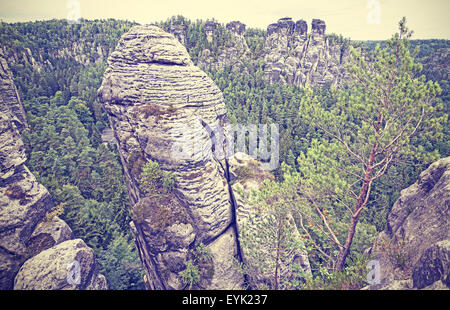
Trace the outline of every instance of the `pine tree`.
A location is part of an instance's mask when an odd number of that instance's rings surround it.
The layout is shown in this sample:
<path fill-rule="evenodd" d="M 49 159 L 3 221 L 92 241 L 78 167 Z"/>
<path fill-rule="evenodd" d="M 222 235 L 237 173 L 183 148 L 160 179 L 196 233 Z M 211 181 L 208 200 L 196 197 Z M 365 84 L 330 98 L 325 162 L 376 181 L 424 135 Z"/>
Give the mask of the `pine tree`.
<path fill-rule="evenodd" d="M 368 203 L 374 183 L 385 174 L 389 167 L 403 161 L 419 160 L 425 162 L 436 160 L 439 155 L 436 151 L 425 150 L 423 146 L 412 143 L 412 137 L 419 134 L 433 141 L 442 136 L 442 126 L 447 116 L 435 117 L 435 111 L 442 107 L 434 99 L 440 92 L 439 84 L 426 80 L 424 76 L 417 76 L 422 66 L 413 60 L 418 51 L 409 52 L 409 39 L 411 35 L 406 26 L 406 20 L 402 19 L 399 24 L 399 32 L 386 42 L 386 47 L 382 49 L 378 46 L 368 62 L 358 50 L 352 49 L 352 57 L 349 69 L 352 83 L 349 87 L 334 91 L 337 101 L 336 105 L 330 109 L 325 108 L 313 98 L 311 91 L 306 90 L 310 97 L 309 103 L 302 107 L 326 137 L 320 141 L 315 141 L 307 152 L 299 158 L 300 172 L 303 178 L 301 189 L 303 193 L 303 203 L 318 214 L 325 232 L 334 245 L 338 247 L 338 254 L 334 263 L 335 270 L 341 270 L 350 251 L 358 222 L 362 212 Z M 345 239 L 338 238 L 324 213 L 330 206 L 351 213 Z"/>

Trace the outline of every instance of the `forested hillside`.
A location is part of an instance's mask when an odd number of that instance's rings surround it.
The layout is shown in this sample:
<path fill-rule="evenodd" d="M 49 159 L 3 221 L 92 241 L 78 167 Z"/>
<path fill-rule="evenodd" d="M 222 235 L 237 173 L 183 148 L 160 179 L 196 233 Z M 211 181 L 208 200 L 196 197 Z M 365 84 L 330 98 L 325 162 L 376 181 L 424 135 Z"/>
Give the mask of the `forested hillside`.
<path fill-rule="evenodd" d="M 0 47 L 12 71 L 27 117 L 30 129 L 22 132 L 28 159 L 27 165 L 36 178 L 48 189 L 56 204 L 64 204 L 64 219 L 72 229 L 76 237 L 82 238 L 96 253 L 103 272 L 111 289 L 144 289 L 142 266 L 129 229 L 130 205 L 122 166 L 116 145 L 102 140 L 102 134 L 109 125 L 108 118 L 97 97 L 109 56 L 114 50 L 120 37 L 135 24 L 128 21 L 109 20 L 83 20 L 78 24 L 70 24 L 62 20 L 10 24 L 2 22 L 0 26 Z M 345 100 L 352 102 L 364 96 L 329 84 L 300 87 L 292 83 L 284 83 L 268 80 L 265 74 L 267 68 L 265 44 L 268 31 L 250 28 L 237 35 L 222 24 L 212 21 L 191 21 L 179 16 L 157 24 L 169 32 L 181 31 L 178 37 L 186 47 L 193 61 L 205 70 L 222 92 L 230 122 L 244 124 L 280 124 L 280 168 L 273 172 L 277 182 L 267 184 L 268 195 L 259 197 L 264 201 L 275 198 L 293 179 L 314 175 L 326 175 L 326 179 L 312 180 L 318 183 L 329 182 L 337 191 L 352 178 L 338 180 L 336 175 L 327 174 L 326 163 L 338 171 L 340 167 L 336 162 L 340 155 L 334 140 L 326 136 L 324 127 L 318 127 L 312 113 L 317 112 L 329 121 L 338 114 L 347 122 L 346 129 L 359 131 L 352 139 L 364 139 L 365 123 L 359 116 L 362 108 L 345 110 Z M 435 109 L 434 119 L 437 133 L 413 136 L 410 141 L 411 148 L 372 185 L 367 207 L 362 211 L 352 250 L 348 274 L 336 276 L 328 274 L 329 261 L 327 256 L 335 257 L 336 248 L 319 229 L 312 224 L 304 230 L 312 236 L 308 245 L 311 267 L 317 278 L 308 282 L 309 288 L 327 288 L 326 280 L 348 281 L 350 288 L 361 284 L 351 276 L 361 271 L 360 254 L 370 245 L 377 232 L 385 230 L 387 216 L 402 189 L 414 183 L 421 171 L 438 158 L 450 156 L 449 142 L 450 132 L 446 117 L 449 113 L 450 92 L 448 80 L 450 40 L 411 40 L 411 45 L 404 47 L 412 52 L 418 47 L 416 60 L 423 69 L 413 67 L 416 77 L 424 73 L 426 80 L 436 81 L 439 85 L 429 86 L 438 98 L 429 104 Z M 349 53 L 350 45 L 357 50 L 363 47 L 369 62 L 374 52 L 380 53 L 375 42 L 353 42 L 334 34 L 327 34 L 327 42 L 342 54 Z M 346 231 L 347 217 L 338 212 L 345 210 L 345 201 L 332 208 L 333 202 L 321 202 L 328 207 L 330 220 L 341 241 Z M 236 61 L 227 64 L 222 54 L 225 49 Z M 329 159 L 322 167 L 312 167 L 319 157 Z M 208 30 L 214 35 L 208 40 Z M 310 183 L 311 189 L 318 184 Z"/>

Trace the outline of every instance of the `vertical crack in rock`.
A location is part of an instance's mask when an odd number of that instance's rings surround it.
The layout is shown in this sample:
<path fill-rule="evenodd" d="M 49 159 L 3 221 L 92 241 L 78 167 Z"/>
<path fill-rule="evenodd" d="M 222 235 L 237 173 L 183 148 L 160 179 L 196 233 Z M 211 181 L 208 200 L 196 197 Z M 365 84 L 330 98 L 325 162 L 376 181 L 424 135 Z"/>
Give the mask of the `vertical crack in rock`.
<path fill-rule="evenodd" d="M 245 257 L 239 238 L 239 227 L 255 209 L 250 206 L 238 206 L 236 194 L 233 189 L 230 167 L 225 151 L 228 141 L 226 135 L 222 135 L 227 123 L 226 110 L 221 91 L 204 72 L 193 64 L 184 46 L 172 35 L 154 26 L 135 26 L 122 36 L 115 50 L 108 58 L 108 64 L 98 95 L 107 113 L 116 138 L 132 207 L 132 220 L 130 224 L 146 275 L 146 286 L 151 289 L 183 289 L 187 287 L 182 276 L 189 261 L 193 261 L 201 278 L 193 287 L 197 289 L 241 289 L 248 284 L 247 277 L 242 276 L 234 262 L 244 263 Z M 176 174 L 175 188 L 170 193 L 159 188 L 156 193 L 143 193 L 140 176 L 143 168 L 150 160 L 157 162 L 162 170 Z M 294 254 L 293 260 L 299 258 L 305 270 L 309 271 L 309 263 L 303 252 Z M 258 165 L 253 165 L 258 170 L 256 174 L 264 178 L 270 175 L 262 172 Z M 198 248 L 202 248 L 202 254 L 198 254 Z M 304 27 L 299 23 L 301 32 Z"/>
<path fill-rule="evenodd" d="M 215 155 L 214 157 L 224 172 L 225 180 L 226 178 L 230 199 L 232 218 L 232 220 L 230 224 L 235 234 L 237 254 L 238 260 L 241 264 L 243 261 L 242 250 L 240 245 L 239 236 L 237 225 L 237 215 L 236 213 L 237 209 L 237 205 L 235 196 L 231 185 L 230 170 L 226 152 L 224 146 L 221 151 L 223 151 L 225 167 L 223 165 L 220 160 Z M 208 133 L 210 137 L 212 147 L 211 152 L 216 155 L 216 146 L 219 146 L 216 135 L 213 129 L 207 124 L 202 120 L 200 120 L 202 125 Z M 221 145 L 226 141 L 225 136 Z"/>
<path fill-rule="evenodd" d="M 346 78 L 344 64 L 347 62 L 349 55 L 348 49 L 343 42 L 337 42 L 329 43 L 325 34 L 325 30 L 326 26 L 324 21 L 317 19 L 312 19 L 311 32 L 308 36 L 308 30 L 307 23 L 302 20 L 295 22 L 290 18 L 281 18 L 277 23 L 271 24 L 267 27 L 267 36 L 264 43 L 266 53 L 264 58 L 267 64 L 264 69 L 265 76 L 271 82 L 275 82 L 293 84 L 300 86 L 308 84 L 321 86 L 327 84 L 340 85 Z"/>

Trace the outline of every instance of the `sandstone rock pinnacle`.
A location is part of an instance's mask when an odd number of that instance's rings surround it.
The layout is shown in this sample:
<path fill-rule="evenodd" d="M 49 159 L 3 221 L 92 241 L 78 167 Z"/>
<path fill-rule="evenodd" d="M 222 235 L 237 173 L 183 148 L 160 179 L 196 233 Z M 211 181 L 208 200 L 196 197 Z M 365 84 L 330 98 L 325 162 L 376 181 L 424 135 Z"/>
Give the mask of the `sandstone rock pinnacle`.
<path fill-rule="evenodd" d="M 228 160 L 217 155 L 216 149 L 225 135 L 216 135 L 211 128 L 224 128 L 227 123 L 226 111 L 221 92 L 209 77 L 191 62 L 184 47 L 173 36 L 154 26 L 136 26 L 122 36 L 115 50 L 108 59 L 108 67 L 98 94 L 109 116 L 111 126 L 117 139 L 132 207 L 133 220 L 130 225 L 145 269 L 147 287 L 151 289 L 183 289 L 187 287 L 182 276 L 186 269 L 188 260 L 196 262 L 200 278 L 194 289 L 242 289 L 244 279 L 237 269 L 236 263 L 242 262 L 244 256 L 239 245 L 239 232 L 236 216 L 244 216 L 253 210 L 237 213 L 237 206 L 230 181 Z M 151 195 L 142 190 L 141 169 L 150 161 L 157 162 L 164 171 L 176 173 L 176 186 L 170 194 Z M 175 151 L 187 140 L 198 146 L 185 150 L 183 157 Z M 199 263 L 198 253 L 200 247 L 203 257 Z M 165 61 L 155 61 L 164 57 Z"/>
<path fill-rule="evenodd" d="M 132 227 L 145 269 L 148 287 L 154 289 L 180 289 L 184 287 L 180 275 L 192 251 L 202 243 L 210 250 L 212 259 L 210 270 L 198 285 L 203 288 L 239 288 L 243 280 L 236 272 L 232 272 L 232 262 L 237 254 L 236 237 L 232 228 L 232 213 L 225 173 L 222 163 L 213 155 L 210 137 L 204 126 L 222 126 L 226 120 L 226 111 L 221 92 L 208 76 L 192 63 L 184 46 L 171 35 L 154 26 L 136 26 L 122 36 L 115 51 L 109 57 L 102 85 L 99 91 L 99 97 L 109 115 L 111 125 L 119 144 L 119 150 L 125 171 L 126 182 L 135 214 L 141 214 L 140 219 L 133 220 Z M 140 188 L 140 175 L 143 165 L 150 160 L 157 161 L 164 170 L 176 173 L 177 183 L 174 195 L 160 201 L 146 195 Z M 187 139 L 195 139 L 203 148 L 193 156 L 185 158 L 174 156 L 174 147 Z M 166 214 L 167 222 L 155 227 L 154 222 L 161 220 L 157 214 Z M 223 274 L 218 270 L 230 270 Z"/>

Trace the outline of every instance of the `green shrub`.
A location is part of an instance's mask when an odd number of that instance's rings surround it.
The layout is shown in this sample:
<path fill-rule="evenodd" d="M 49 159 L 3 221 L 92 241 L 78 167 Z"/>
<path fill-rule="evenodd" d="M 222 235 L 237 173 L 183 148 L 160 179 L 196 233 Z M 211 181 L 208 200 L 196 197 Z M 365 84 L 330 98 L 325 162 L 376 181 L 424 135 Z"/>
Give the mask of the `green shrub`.
<path fill-rule="evenodd" d="M 147 195 L 166 194 L 171 192 L 175 188 L 176 180 L 176 175 L 172 172 L 164 171 L 160 168 L 159 164 L 155 161 L 151 160 L 145 164 L 140 175 L 141 190 Z"/>
<path fill-rule="evenodd" d="M 170 192 L 174 189 L 176 181 L 176 177 L 174 173 L 172 172 L 164 172 L 162 183 L 162 186 L 165 191 Z"/>
<path fill-rule="evenodd" d="M 187 260 L 189 261 L 185 262 L 186 269 L 182 272 L 180 274 L 183 284 L 188 285 L 189 285 L 190 290 L 191 289 L 193 285 L 197 284 L 200 280 L 200 275 L 198 267 L 194 264 L 192 260 Z"/>
<path fill-rule="evenodd" d="M 367 267 L 368 259 L 362 255 L 358 255 L 354 258 L 349 260 L 349 266 L 340 271 L 332 271 L 322 268 L 315 272 L 313 276 L 309 275 L 304 275 L 305 283 L 299 286 L 301 289 L 312 290 L 357 290 L 367 285 L 366 277 L 368 272 Z"/>

